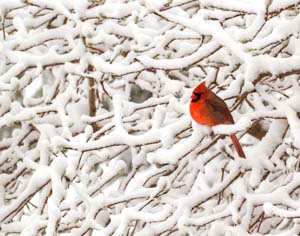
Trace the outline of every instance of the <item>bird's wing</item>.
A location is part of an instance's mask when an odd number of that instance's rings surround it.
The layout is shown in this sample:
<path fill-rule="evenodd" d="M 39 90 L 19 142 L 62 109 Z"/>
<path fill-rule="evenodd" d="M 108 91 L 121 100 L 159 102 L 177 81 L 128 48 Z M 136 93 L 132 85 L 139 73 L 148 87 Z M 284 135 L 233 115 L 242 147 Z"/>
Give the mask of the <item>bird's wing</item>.
<path fill-rule="evenodd" d="M 213 93 L 211 92 L 207 98 L 206 99 L 206 103 L 209 108 L 214 116 L 217 124 L 233 124 L 234 122 L 234 121 L 230 112 L 226 104 L 223 100 Z"/>

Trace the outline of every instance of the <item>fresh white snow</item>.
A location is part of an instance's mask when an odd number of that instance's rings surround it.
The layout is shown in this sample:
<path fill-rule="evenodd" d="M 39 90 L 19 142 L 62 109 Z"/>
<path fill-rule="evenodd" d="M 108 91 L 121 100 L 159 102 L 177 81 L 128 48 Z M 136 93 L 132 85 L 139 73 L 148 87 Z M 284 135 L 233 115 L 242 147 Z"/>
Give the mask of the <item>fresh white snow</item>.
<path fill-rule="evenodd" d="M 0 236 L 63 235 L 121 235 L 171 235 L 227 235 L 299 235 L 300 199 L 300 45 L 300 0 L 228 0 L 224 1 L 208 0 L 156 0 L 152 1 L 140 0 L 55 0 L 49 1 L 27 0 L 2 0 L 0 4 Z M 196 124 L 189 115 L 190 97 L 194 87 L 204 80 L 209 88 L 226 102 L 236 123 L 231 125 L 220 125 L 210 128 Z M 227 135 L 236 134 L 246 154 L 246 160 L 239 158 Z"/>

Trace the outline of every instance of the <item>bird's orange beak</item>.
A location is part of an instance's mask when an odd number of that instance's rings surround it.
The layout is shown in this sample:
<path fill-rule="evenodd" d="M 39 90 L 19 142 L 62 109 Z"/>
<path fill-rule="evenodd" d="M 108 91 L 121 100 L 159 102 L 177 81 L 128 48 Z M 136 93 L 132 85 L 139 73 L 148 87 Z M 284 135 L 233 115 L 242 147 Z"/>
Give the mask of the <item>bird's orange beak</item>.
<path fill-rule="evenodd" d="M 196 95 L 195 96 L 193 92 L 190 98 L 192 99 L 190 100 L 193 100 L 197 98 Z"/>

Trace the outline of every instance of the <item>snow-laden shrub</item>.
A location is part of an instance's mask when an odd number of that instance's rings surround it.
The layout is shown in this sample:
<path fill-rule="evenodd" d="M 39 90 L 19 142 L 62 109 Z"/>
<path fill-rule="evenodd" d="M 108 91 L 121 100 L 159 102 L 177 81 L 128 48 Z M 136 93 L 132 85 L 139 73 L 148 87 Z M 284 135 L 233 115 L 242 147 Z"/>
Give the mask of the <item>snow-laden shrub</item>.
<path fill-rule="evenodd" d="M 298 235 L 300 211 L 299 197 L 300 179 L 299 169 L 300 131 L 300 90 L 299 85 L 300 63 L 300 17 L 298 0 L 249 1 L 177 0 L 172 1 L 114 0 L 78 0 L 74 1 L 2 0 L 0 4 L 1 15 L 0 42 L 0 232 L 4 235 L 164 235 Z M 189 98 L 193 87 L 205 79 L 211 89 L 226 101 L 237 124 L 217 127 L 211 130 L 192 123 L 188 110 Z M 236 132 L 247 156 L 246 161 L 238 158 L 227 135 L 232 131 Z"/>

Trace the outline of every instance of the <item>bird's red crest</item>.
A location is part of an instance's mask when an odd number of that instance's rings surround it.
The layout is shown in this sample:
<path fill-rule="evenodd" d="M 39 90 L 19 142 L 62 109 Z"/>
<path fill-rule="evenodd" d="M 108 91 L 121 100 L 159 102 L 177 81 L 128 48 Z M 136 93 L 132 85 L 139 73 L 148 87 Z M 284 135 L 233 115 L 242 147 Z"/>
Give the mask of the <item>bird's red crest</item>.
<path fill-rule="evenodd" d="M 206 92 L 207 88 L 205 84 L 205 82 L 206 81 L 202 82 L 195 88 L 193 92 L 196 93 L 202 93 Z"/>

